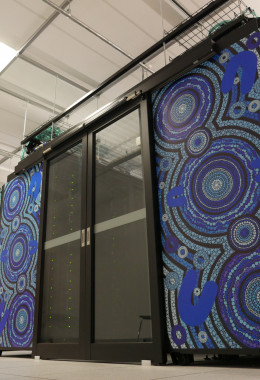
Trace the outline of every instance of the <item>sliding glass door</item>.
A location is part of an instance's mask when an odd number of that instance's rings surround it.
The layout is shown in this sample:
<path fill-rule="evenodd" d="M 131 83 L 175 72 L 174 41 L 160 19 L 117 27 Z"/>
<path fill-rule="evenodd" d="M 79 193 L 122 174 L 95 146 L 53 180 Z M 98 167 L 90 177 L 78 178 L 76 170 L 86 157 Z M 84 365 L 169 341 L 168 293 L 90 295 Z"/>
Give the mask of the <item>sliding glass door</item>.
<path fill-rule="evenodd" d="M 155 244 L 154 218 L 148 130 L 148 122 L 140 116 L 147 114 L 145 104 L 141 106 L 137 103 L 134 108 L 126 107 L 99 123 L 83 137 L 82 142 L 65 149 L 48 160 L 44 241 L 42 249 L 42 267 L 38 334 L 36 354 L 46 358 L 65 358 L 110 361 L 137 361 L 148 359 L 158 362 L 163 361 L 160 327 L 161 323 L 159 302 L 158 267 Z"/>
<path fill-rule="evenodd" d="M 137 109 L 95 134 L 95 223 L 94 227 L 95 241 L 95 289 L 94 332 L 95 342 L 125 342 L 152 341 L 148 261 L 146 214 L 141 147 L 139 108 Z M 142 324 L 142 329 L 138 337 L 141 316 L 147 316 L 146 322 Z"/>
<path fill-rule="evenodd" d="M 60 154 L 49 162 L 48 169 L 47 202 L 45 221 L 45 235 L 43 251 L 42 294 L 39 339 L 42 357 L 45 351 L 56 351 L 54 357 L 70 357 L 70 351 L 79 356 L 80 332 L 80 268 L 82 264 L 81 253 L 81 239 L 82 187 L 82 142 Z"/>
<path fill-rule="evenodd" d="M 146 102 L 142 102 L 120 114 L 113 116 L 113 120 L 106 122 L 94 129 L 90 136 L 90 143 L 89 148 L 92 152 L 89 157 L 93 161 L 91 167 L 93 171 L 89 183 L 92 190 L 92 212 L 89 220 L 92 233 L 91 251 L 92 261 L 92 335 L 90 344 L 91 358 L 95 360 L 128 361 L 138 361 L 145 359 L 160 362 L 164 361 L 162 342 L 163 321 L 160 306 L 164 294 L 160 294 L 158 257 L 156 251 L 154 205 L 155 199 L 153 195 L 150 147 Z"/>

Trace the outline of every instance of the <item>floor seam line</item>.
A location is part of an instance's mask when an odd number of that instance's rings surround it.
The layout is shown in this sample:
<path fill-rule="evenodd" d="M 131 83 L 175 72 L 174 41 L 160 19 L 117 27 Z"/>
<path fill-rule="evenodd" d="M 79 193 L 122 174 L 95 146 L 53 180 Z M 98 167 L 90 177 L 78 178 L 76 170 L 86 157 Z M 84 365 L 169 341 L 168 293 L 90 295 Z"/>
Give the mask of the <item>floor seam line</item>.
<path fill-rule="evenodd" d="M 152 378 L 151 380 L 157 380 L 170 379 L 174 377 L 178 377 L 189 376 L 203 374 L 211 373 L 214 371 L 206 371 L 208 372 L 203 371 L 203 372 L 192 373 L 175 375 L 171 376 L 173 375 L 169 376 L 156 378 Z"/>

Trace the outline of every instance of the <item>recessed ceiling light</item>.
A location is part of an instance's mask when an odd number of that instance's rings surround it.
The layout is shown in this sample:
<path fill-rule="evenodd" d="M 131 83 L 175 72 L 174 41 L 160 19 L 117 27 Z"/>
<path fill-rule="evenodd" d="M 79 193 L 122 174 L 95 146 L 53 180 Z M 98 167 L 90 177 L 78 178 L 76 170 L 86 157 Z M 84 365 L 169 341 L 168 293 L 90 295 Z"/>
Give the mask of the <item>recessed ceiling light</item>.
<path fill-rule="evenodd" d="M 8 65 L 17 54 L 17 51 L 5 44 L 1 42 L 0 43 L 0 72 Z"/>

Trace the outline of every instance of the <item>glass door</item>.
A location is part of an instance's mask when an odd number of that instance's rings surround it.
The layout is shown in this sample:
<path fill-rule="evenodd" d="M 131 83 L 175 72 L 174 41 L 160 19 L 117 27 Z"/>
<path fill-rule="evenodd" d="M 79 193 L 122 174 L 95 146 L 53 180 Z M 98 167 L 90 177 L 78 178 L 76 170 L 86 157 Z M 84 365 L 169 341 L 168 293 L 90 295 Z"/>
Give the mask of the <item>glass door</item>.
<path fill-rule="evenodd" d="M 159 267 L 156 253 L 150 153 L 149 148 L 148 123 L 141 115 L 147 115 L 145 101 L 143 105 L 129 106 L 96 125 L 83 138 L 81 143 L 62 151 L 54 157 L 48 160 L 44 226 L 42 258 L 41 285 L 36 354 L 44 358 L 54 358 L 111 361 L 139 361 L 144 359 L 162 362 L 162 319 L 160 315 L 160 303 L 163 299 L 159 292 Z"/>
<path fill-rule="evenodd" d="M 95 332 L 95 342 L 123 342 L 152 341 L 148 262 L 148 257 L 146 223 L 146 214 L 141 147 L 139 116 L 138 109 L 128 115 L 95 134 L 95 222 L 94 226 L 95 242 L 95 308 L 94 312 Z M 142 314 L 149 317 L 143 325 L 141 333 L 138 338 L 138 330 Z"/>
<path fill-rule="evenodd" d="M 82 358 L 80 326 L 80 296 L 82 284 L 81 267 L 85 265 L 81 244 L 82 200 L 82 142 L 50 160 L 48 166 L 47 203 L 45 218 L 45 234 L 43 254 L 42 289 L 38 343 L 37 351 L 39 356 L 55 358 Z"/>
<path fill-rule="evenodd" d="M 147 218 L 147 205 L 144 176 L 143 153 L 143 137 L 141 130 L 140 108 L 138 107 L 100 129 L 93 133 L 91 141 L 94 152 L 92 155 L 94 172 L 92 176 L 93 181 L 92 240 L 92 277 L 92 327 L 91 360 L 139 361 L 145 359 L 154 360 L 154 332 L 156 328 L 157 321 L 153 319 L 151 303 L 151 281 L 149 267 L 151 263 L 149 259 L 149 247 L 152 247 L 151 241 L 155 235 L 148 237 Z M 156 278 L 151 279 L 157 283 Z M 149 141 L 144 142 L 149 146 Z"/>

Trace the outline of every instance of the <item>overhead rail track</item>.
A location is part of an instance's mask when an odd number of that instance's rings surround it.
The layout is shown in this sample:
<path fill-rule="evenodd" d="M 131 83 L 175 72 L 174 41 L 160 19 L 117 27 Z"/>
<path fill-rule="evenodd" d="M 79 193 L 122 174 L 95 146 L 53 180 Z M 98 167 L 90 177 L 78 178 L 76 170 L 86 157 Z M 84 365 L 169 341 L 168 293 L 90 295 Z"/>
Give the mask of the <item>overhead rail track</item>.
<path fill-rule="evenodd" d="M 226 5 L 228 12 L 234 13 L 233 18 L 237 17 L 240 15 L 235 13 L 235 9 L 243 13 L 241 9 L 241 4 L 243 4 L 245 10 L 249 10 L 241 0 L 214 0 L 216 1 L 211 1 L 168 33 L 160 40 L 115 73 L 100 84 L 97 88 L 90 91 L 85 95 L 65 110 L 43 124 L 22 140 L 21 144 L 26 144 L 30 141 L 36 138 L 37 135 L 53 125 L 66 116 L 72 113 L 76 109 L 92 98 L 100 94 L 105 89 L 107 89 L 128 74 L 138 65 L 142 63 L 164 49 L 170 43 L 176 41 L 183 45 L 187 49 L 192 47 L 208 37 L 209 28 L 213 26 L 208 19 L 212 13 L 217 20 L 213 19 L 214 23 L 224 19 L 218 13 L 220 7 Z M 197 27 L 201 33 L 200 37 L 196 36 L 194 31 Z M 202 23 L 206 25 L 204 32 L 202 29 Z M 185 40 L 185 34 L 190 37 Z M 44 2 L 49 3 L 49 0 L 43 0 Z M 205 35 L 205 31 L 208 31 L 207 35 Z"/>

